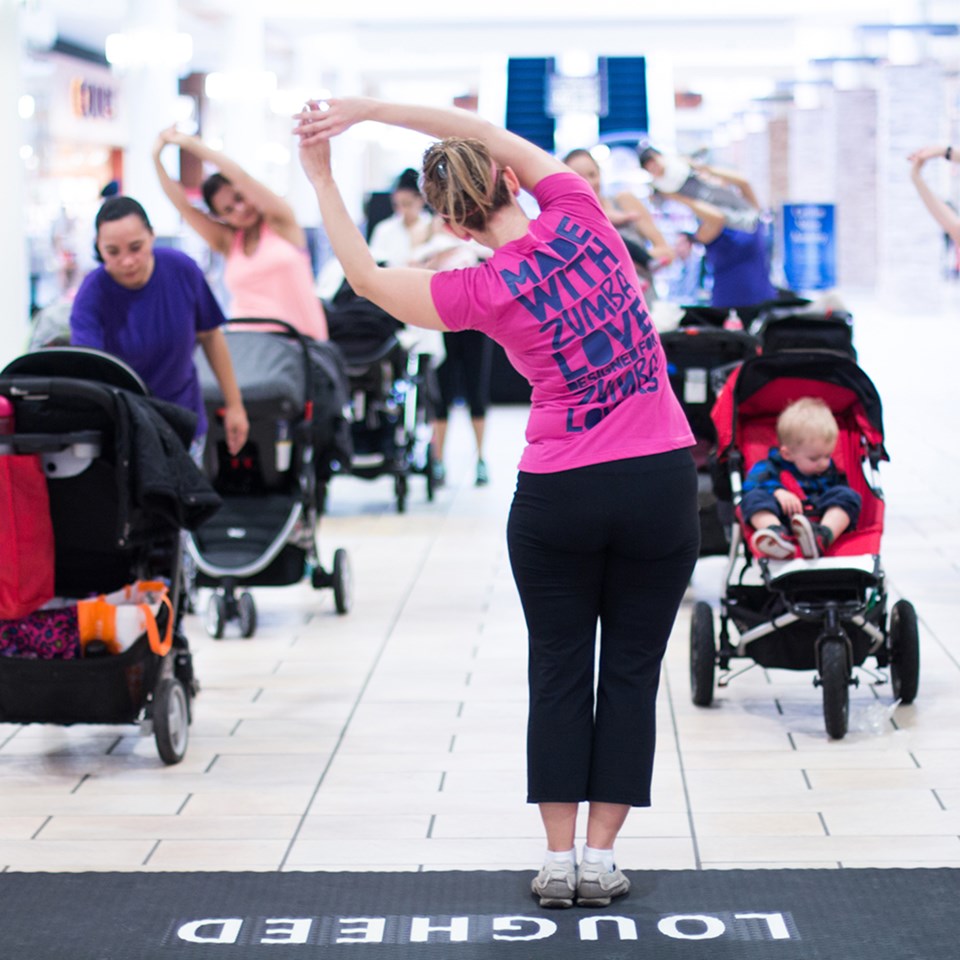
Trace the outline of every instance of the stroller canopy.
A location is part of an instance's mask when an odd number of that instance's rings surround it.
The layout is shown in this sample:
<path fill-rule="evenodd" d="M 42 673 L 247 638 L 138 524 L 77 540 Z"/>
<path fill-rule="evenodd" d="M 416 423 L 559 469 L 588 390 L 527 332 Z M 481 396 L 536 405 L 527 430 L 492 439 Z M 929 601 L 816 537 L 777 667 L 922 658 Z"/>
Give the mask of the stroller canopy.
<path fill-rule="evenodd" d="M 787 352 L 754 357 L 746 360 L 731 376 L 720 393 L 711 414 L 718 436 L 718 449 L 722 458 L 738 443 L 738 424 L 741 418 L 768 415 L 775 416 L 791 402 L 812 393 L 823 398 L 835 414 L 850 410 L 869 445 L 877 450 L 878 459 L 888 459 L 883 443 L 882 403 L 874 384 L 849 355 L 822 350 L 792 350 Z"/>
<path fill-rule="evenodd" d="M 307 399 L 306 369 L 303 345 L 296 339 L 277 333 L 239 329 L 225 331 L 237 381 L 246 405 L 256 404 L 275 405 L 279 410 L 294 411 L 302 409 Z M 196 359 L 205 405 L 216 406 L 223 402 L 219 385 L 202 352 L 198 352 Z"/>

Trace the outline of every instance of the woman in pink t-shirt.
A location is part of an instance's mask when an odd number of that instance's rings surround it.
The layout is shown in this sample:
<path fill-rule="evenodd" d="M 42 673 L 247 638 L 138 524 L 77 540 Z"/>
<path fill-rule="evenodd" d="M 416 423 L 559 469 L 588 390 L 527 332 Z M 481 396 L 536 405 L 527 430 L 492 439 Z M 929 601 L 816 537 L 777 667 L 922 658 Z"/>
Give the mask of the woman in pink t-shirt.
<path fill-rule="evenodd" d="M 548 850 L 531 889 L 543 907 L 604 906 L 629 890 L 629 881 L 614 863 L 613 845 L 631 806 L 649 806 L 655 739 L 655 705 L 662 655 L 698 553 L 697 479 L 690 450 L 694 438 L 669 384 L 664 355 L 625 246 L 586 181 L 537 146 L 468 112 L 350 98 L 309 104 L 297 118 L 301 162 L 316 190 L 327 234 L 353 288 L 403 322 L 443 330 L 479 329 L 500 343 L 532 387 L 531 410 L 507 532 L 511 562 L 529 632 L 528 801 L 539 804 Z M 349 215 L 331 173 L 329 138 L 366 119 L 442 137 L 424 155 L 423 184 L 427 201 L 456 234 L 495 251 L 482 265 L 444 272 L 379 267 Z M 589 802 L 586 846 L 578 869 L 573 841 L 579 803 Z M 531 221 L 516 199 L 522 187 L 534 195 L 541 213 Z M 601 649 L 595 696 L 594 657 L 598 622 Z"/>
<path fill-rule="evenodd" d="M 327 340 L 327 326 L 324 311 L 314 289 L 314 279 L 304 232 L 288 203 L 229 158 L 194 136 L 185 135 L 172 127 L 160 132 L 153 149 L 154 164 L 161 186 L 184 220 L 216 251 L 226 258 L 224 281 L 231 300 L 229 315 L 233 317 L 275 319 L 287 322 L 304 335 L 317 340 Z M 183 186 L 168 175 L 160 159 L 163 148 L 169 143 L 218 168 L 201 186 L 209 214 L 192 205 Z"/>

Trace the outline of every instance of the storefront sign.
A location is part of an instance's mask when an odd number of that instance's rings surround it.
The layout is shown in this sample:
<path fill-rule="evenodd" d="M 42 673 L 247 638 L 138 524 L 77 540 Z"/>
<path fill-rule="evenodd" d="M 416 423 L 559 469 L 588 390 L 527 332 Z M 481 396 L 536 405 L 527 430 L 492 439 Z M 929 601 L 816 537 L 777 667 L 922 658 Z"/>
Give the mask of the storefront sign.
<path fill-rule="evenodd" d="M 93 82 L 81 77 L 74 77 L 70 83 L 70 97 L 71 107 L 74 117 L 114 120 L 116 92 L 113 88 Z"/>

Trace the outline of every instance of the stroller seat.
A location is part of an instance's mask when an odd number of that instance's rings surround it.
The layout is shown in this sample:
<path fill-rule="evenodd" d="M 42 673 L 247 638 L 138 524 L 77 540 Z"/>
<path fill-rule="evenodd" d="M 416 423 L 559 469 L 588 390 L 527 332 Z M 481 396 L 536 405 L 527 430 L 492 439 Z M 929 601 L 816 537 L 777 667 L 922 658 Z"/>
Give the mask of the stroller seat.
<path fill-rule="evenodd" d="M 335 549 L 330 573 L 320 565 L 317 532 L 330 470 L 351 452 L 339 439 L 347 393 L 342 356 L 333 344 L 313 342 L 281 321 L 271 321 L 272 330 L 259 330 L 262 320 L 232 319 L 226 338 L 250 425 L 247 442 L 237 454 L 228 453 L 220 410 L 223 400 L 219 385 L 207 363 L 198 357 L 197 365 L 210 427 L 204 457 L 204 467 L 224 501 L 221 510 L 194 533 L 187 548 L 196 568 L 193 585 L 214 588 L 207 607 L 207 631 L 218 640 L 228 622 L 239 620 L 241 636 L 252 637 L 258 623 L 253 596 L 246 590 L 235 596 L 237 586 L 291 586 L 308 576 L 314 589 L 332 587 L 337 613 L 347 613 L 352 599 L 347 551 Z"/>
<path fill-rule="evenodd" d="M 856 556 L 860 554 L 879 554 L 884 516 L 884 502 L 876 487 L 870 483 L 864 473 L 864 460 L 868 458 L 867 445 L 881 443 L 880 436 L 867 419 L 856 392 L 848 386 L 794 377 L 784 377 L 771 381 L 739 406 L 739 429 L 737 446 L 743 459 L 743 476 L 777 444 L 776 423 L 780 411 L 792 401 L 803 396 L 817 396 L 826 402 L 838 423 L 839 435 L 833 457 L 838 469 L 846 475 L 848 485 L 861 496 L 862 508 L 856 529 L 844 532 L 828 549 L 826 556 Z M 753 529 L 743 521 L 738 508 L 736 514 L 741 525 L 748 550 Z M 736 378 L 735 374 L 727 384 L 733 389 Z"/>
<path fill-rule="evenodd" d="M 365 481 L 387 476 L 393 479 L 397 513 L 406 511 L 408 476 L 421 473 L 425 478 L 428 502 L 433 499 L 433 455 L 430 440 L 430 393 L 434 372 L 430 369 L 429 356 L 404 343 L 404 329 L 398 321 L 371 302 L 356 295 L 345 280 L 338 293 L 326 307 L 330 336 L 342 352 L 349 381 L 352 451 L 348 472 Z"/>

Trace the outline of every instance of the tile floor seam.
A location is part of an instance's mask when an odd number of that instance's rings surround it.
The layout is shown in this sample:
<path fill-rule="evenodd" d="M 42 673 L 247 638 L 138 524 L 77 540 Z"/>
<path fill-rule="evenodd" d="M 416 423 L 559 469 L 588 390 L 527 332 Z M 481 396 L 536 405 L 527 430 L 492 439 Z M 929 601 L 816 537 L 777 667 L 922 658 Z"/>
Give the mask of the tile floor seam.
<path fill-rule="evenodd" d="M 686 813 L 694 859 L 695 869 L 702 870 L 703 866 L 687 780 L 675 709 L 670 672 L 664 664 L 663 673 L 663 685 L 667 695 L 670 716 L 672 721 L 673 737 L 675 744 Z"/>
<path fill-rule="evenodd" d="M 277 868 L 278 872 L 284 870 L 296 844 L 310 810 L 319 793 L 335 759 L 339 752 L 351 723 L 378 666 L 417 585 L 419 577 L 427 563 L 431 552 L 436 543 L 436 536 L 430 540 L 422 554 L 420 562 L 410 578 L 409 585 L 390 622 L 383 639 L 364 678 L 325 765 L 298 821 Z"/>

